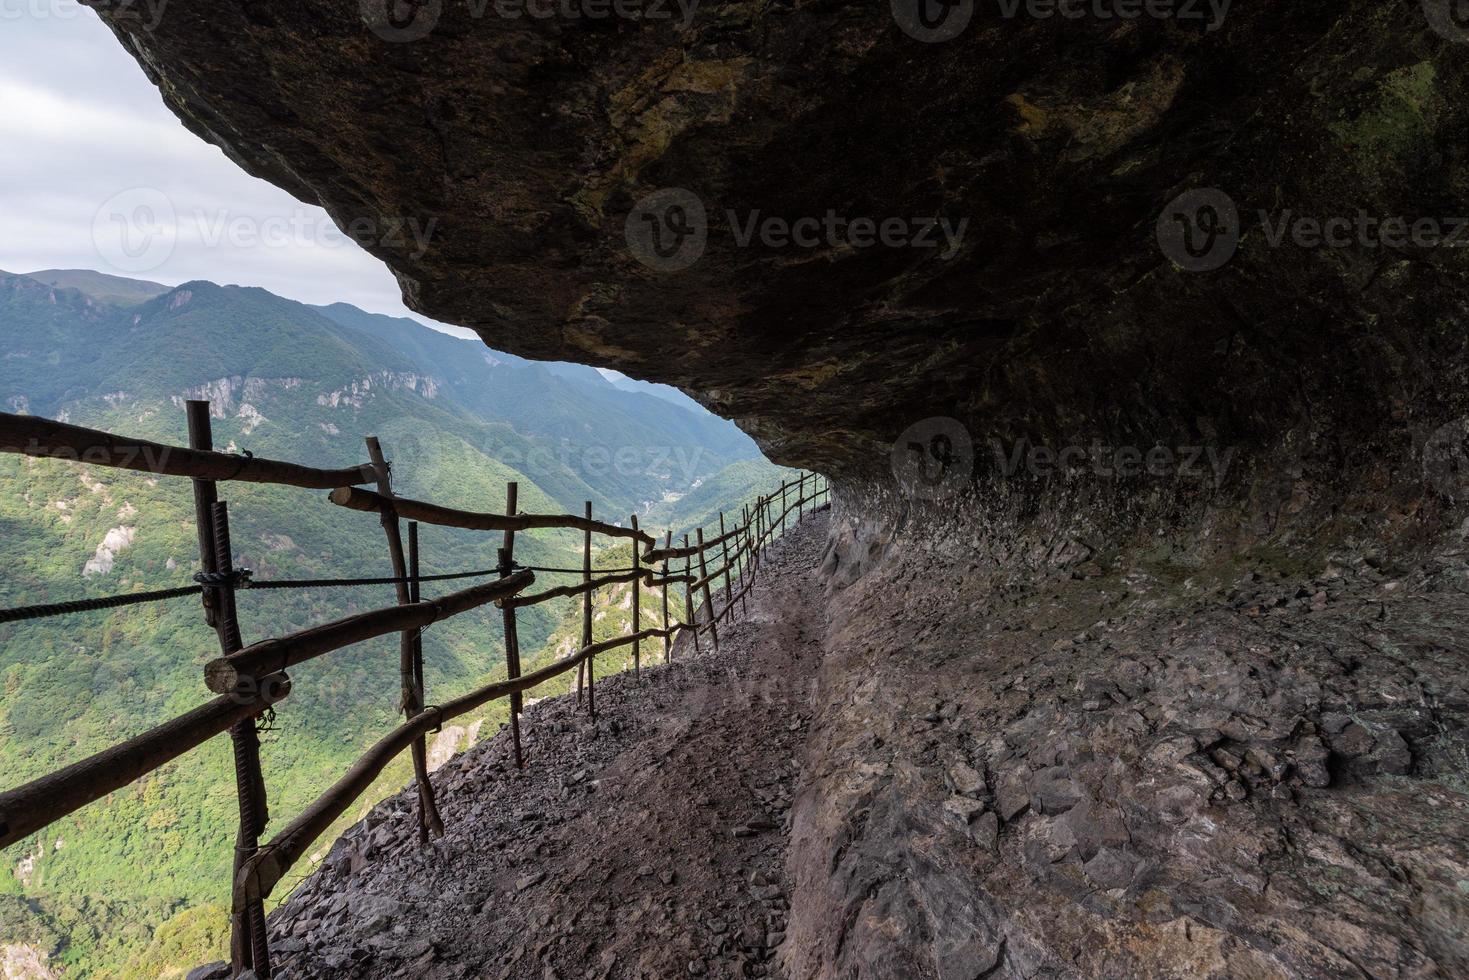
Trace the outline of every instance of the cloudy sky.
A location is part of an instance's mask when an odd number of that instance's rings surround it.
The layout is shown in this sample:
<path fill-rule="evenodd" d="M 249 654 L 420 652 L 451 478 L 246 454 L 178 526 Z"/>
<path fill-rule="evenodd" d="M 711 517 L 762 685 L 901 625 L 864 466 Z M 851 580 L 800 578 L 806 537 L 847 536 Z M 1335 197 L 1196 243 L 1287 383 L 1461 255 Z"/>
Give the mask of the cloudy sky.
<path fill-rule="evenodd" d="M 172 285 L 194 279 L 258 286 L 307 303 L 349 302 L 374 312 L 408 316 L 393 278 L 384 265 L 341 236 L 323 210 L 303 204 L 274 186 L 245 174 L 218 150 L 189 133 L 163 105 L 159 94 L 94 13 L 71 0 L 0 0 L 0 269 L 20 273 L 52 268 L 84 268 Z"/>

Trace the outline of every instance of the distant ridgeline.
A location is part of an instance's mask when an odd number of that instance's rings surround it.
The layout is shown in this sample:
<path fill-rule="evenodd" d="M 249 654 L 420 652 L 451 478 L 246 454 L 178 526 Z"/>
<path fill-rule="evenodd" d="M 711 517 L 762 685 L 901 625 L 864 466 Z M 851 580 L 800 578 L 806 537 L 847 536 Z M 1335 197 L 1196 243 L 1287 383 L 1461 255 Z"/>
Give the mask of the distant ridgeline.
<path fill-rule="evenodd" d="M 184 400 L 209 399 L 217 448 L 331 467 L 361 463 L 363 434 L 376 434 L 398 469 L 396 492 L 470 510 L 502 510 L 506 482 L 518 481 L 520 511 L 575 514 L 590 500 L 599 518 L 624 524 L 634 512 L 649 533 L 688 531 L 722 509 L 732 513 L 789 473 L 767 462 L 744 434 L 675 391 L 573 365 L 532 363 L 419 325 L 342 305 L 312 308 L 260 290 L 193 281 L 175 289 L 80 270 L 0 276 L 0 408 L 175 444 L 185 443 Z M 106 977 L 153 978 L 222 955 L 229 856 L 208 843 L 232 835 L 235 816 L 227 744 L 217 739 L 189 757 L 48 828 L 40 841 L 9 848 L 0 882 L 0 945 L 53 969 Z M 14 785 L 125 738 L 198 702 L 200 666 L 218 651 L 196 603 L 187 600 L 0 627 L 0 769 Z M 59 461 L 3 456 L 0 470 L 0 607 L 189 584 L 198 563 L 193 504 L 187 482 Z M 396 720 L 398 689 L 382 668 L 397 661 L 396 641 L 385 637 L 342 651 L 327 668 L 303 665 L 289 718 L 265 738 L 273 806 L 298 811 Z M 337 507 L 303 505 L 290 488 L 227 484 L 235 564 L 275 578 L 390 575 L 380 529 Z M 469 690 L 504 666 L 496 614 L 482 609 L 435 626 L 424 634 L 427 686 L 446 698 Z M 246 643 L 391 602 L 391 585 L 316 592 L 239 594 Z M 425 527 L 422 540 L 424 575 L 496 565 L 492 536 Z M 549 640 L 573 630 L 579 606 L 570 601 L 527 609 L 520 627 L 520 648 L 533 660 Z M 515 556 L 523 563 L 570 568 L 581 561 L 579 534 L 553 529 L 520 535 Z M 429 749 L 436 762 L 499 726 L 502 706 L 445 727 Z M 412 777 L 401 760 L 320 845 Z M 629 615 L 625 605 L 602 597 L 610 621 Z"/>

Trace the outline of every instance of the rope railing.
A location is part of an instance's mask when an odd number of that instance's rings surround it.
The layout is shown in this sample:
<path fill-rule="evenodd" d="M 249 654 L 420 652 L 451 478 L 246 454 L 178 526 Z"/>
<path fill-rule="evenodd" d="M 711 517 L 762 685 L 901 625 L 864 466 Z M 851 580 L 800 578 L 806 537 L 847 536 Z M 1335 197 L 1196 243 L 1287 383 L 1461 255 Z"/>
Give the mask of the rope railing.
<path fill-rule="evenodd" d="M 394 494 L 389 465 L 375 437 L 367 440 L 369 464 L 334 471 L 213 451 L 208 401 L 190 401 L 187 407 L 191 445 L 180 448 L 37 418 L 0 413 L 0 451 L 189 478 L 194 482 L 201 569 L 194 585 L 0 610 L 0 624 L 198 596 L 220 642 L 220 655 L 203 667 L 204 683 L 216 698 L 126 741 L 0 794 L 0 847 L 8 846 L 163 766 L 225 731 L 232 737 L 240 817 L 231 894 L 231 958 L 233 974 L 272 975 L 264 902 L 294 864 L 403 751 L 412 749 L 421 841 L 443 832 L 424 756 L 425 737 L 444 723 L 504 697 L 509 699 L 509 722 L 517 767 L 524 765 L 519 723 L 524 693 L 576 669 L 578 694 L 594 721 L 596 656 L 631 645 L 634 672 L 640 671 L 642 643 L 661 639 L 666 663 L 675 657 L 678 636 L 690 634 L 697 654 L 704 632 L 719 649 L 718 623 L 729 621 L 754 587 L 765 549 L 831 489 L 817 475 L 804 473 L 743 508 L 733 529 L 721 512 L 717 536 L 695 528 L 696 543 L 674 548 L 670 529 L 662 546 L 631 517 L 627 527 L 594 519 L 589 501 L 583 515 L 528 515 L 516 511 L 517 485 L 508 483 L 505 514 L 465 511 Z M 398 633 L 404 720 L 363 754 L 338 781 L 267 842 L 259 843 L 269 818 L 255 725 L 293 690 L 287 670 L 361 642 Z M 255 580 L 250 570 L 233 568 L 226 503 L 218 500 L 217 482 L 231 480 L 328 490 L 333 506 L 377 514 L 384 528 L 393 575 L 381 577 Z M 429 625 L 492 604 L 503 610 L 506 676 L 443 704 L 426 704 L 421 634 Z M 398 602 L 246 646 L 240 639 L 235 594 L 246 590 L 354 587 L 393 584 Z M 522 675 L 516 612 L 551 600 L 581 598 L 582 642 L 572 654 Z M 419 573 L 418 525 L 424 524 L 504 534 L 495 568 L 427 575 Z M 515 533 L 536 529 L 581 530 L 583 538 L 582 568 L 524 565 L 514 560 Z M 592 642 L 592 596 L 601 589 L 624 584 L 632 587 L 633 614 L 629 634 Z M 632 567 L 592 568 L 592 534 L 634 542 Z M 421 598 L 421 584 L 490 576 L 496 579 L 433 599 Z M 641 626 L 641 589 L 661 592 L 662 627 Z M 538 573 L 579 575 L 582 581 L 525 594 Z M 684 584 L 684 619 L 670 614 L 669 586 Z M 716 608 L 714 587 L 721 577 L 724 607 Z M 399 519 L 409 519 L 407 548 L 400 534 Z"/>

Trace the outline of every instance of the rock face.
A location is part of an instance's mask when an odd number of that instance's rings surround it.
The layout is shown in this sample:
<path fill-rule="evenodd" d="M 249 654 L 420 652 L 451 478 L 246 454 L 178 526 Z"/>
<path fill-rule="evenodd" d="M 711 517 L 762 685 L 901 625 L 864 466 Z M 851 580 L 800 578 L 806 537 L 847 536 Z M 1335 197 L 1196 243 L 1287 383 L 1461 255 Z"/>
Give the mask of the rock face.
<path fill-rule="evenodd" d="M 920 419 L 952 416 L 977 438 L 1050 445 L 1213 446 L 1360 477 L 1409 462 L 1437 428 L 1465 415 L 1465 251 L 1432 244 L 1466 213 L 1466 36 L 1445 0 L 1166 5 L 1172 16 L 1127 18 L 1035 16 L 1035 3 L 936 7 L 937 34 L 898 3 L 631 3 L 644 17 L 585 15 L 612 5 L 574 0 L 532 17 L 521 2 L 200 0 L 145 17 L 134 4 L 94 4 L 187 124 L 257 174 L 327 208 L 342 227 L 394 268 L 410 305 L 523 355 L 596 363 L 684 387 L 752 432 L 775 459 L 837 475 L 886 473 L 893 439 Z"/>
<path fill-rule="evenodd" d="M 1469 690 L 1465 683 L 1469 533 L 1468 526 L 1423 560 L 1367 555 L 1310 559 L 1269 550 L 1199 561 L 1176 547 L 1043 550 L 1037 562 L 976 560 L 961 574 L 914 533 L 898 533 L 878 567 L 832 597 L 818 711 L 793 806 L 791 921 L 781 967 L 793 978 L 886 977 L 1448 977 L 1469 972 L 1468 918 Z"/>

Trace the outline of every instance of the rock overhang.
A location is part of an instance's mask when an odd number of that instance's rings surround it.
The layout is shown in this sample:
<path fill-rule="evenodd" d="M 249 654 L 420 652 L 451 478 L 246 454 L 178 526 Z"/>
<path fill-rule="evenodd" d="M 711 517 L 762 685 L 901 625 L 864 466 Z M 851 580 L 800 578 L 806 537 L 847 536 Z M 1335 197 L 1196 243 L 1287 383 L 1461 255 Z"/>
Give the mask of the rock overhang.
<path fill-rule="evenodd" d="M 1033 5 L 972 6 L 964 28 L 945 41 L 918 41 L 886 4 L 662 4 L 666 17 L 605 15 L 508 16 L 522 7 L 437 0 L 411 6 L 364 0 L 300 4 L 195 0 L 145 23 L 117 5 L 97 7 L 185 123 L 251 171 L 316 204 L 396 273 L 410 306 L 524 356 L 582 361 L 681 386 L 752 433 L 774 459 L 852 480 L 887 480 L 905 429 L 930 439 L 936 418 L 952 418 L 978 446 L 1214 446 L 1274 465 L 1367 476 L 1386 459 L 1396 481 L 1430 432 L 1465 412 L 1465 252 L 1363 232 L 1356 217 L 1449 220 L 1466 208 L 1464 77 L 1469 47 L 1426 3 L 1314 2 L 1228 7 L 1222 20 L 1182 15 L 1100 18 L 1031 17 Z M 1347 237 L 1313 245 L 1298 222 L 1349 222 Z M 989 478 L 1002 454 L 984 451 L 968 465 Z M 1234 237 L 1212 235 L 1221 217 L 1235 223 Z"/>

